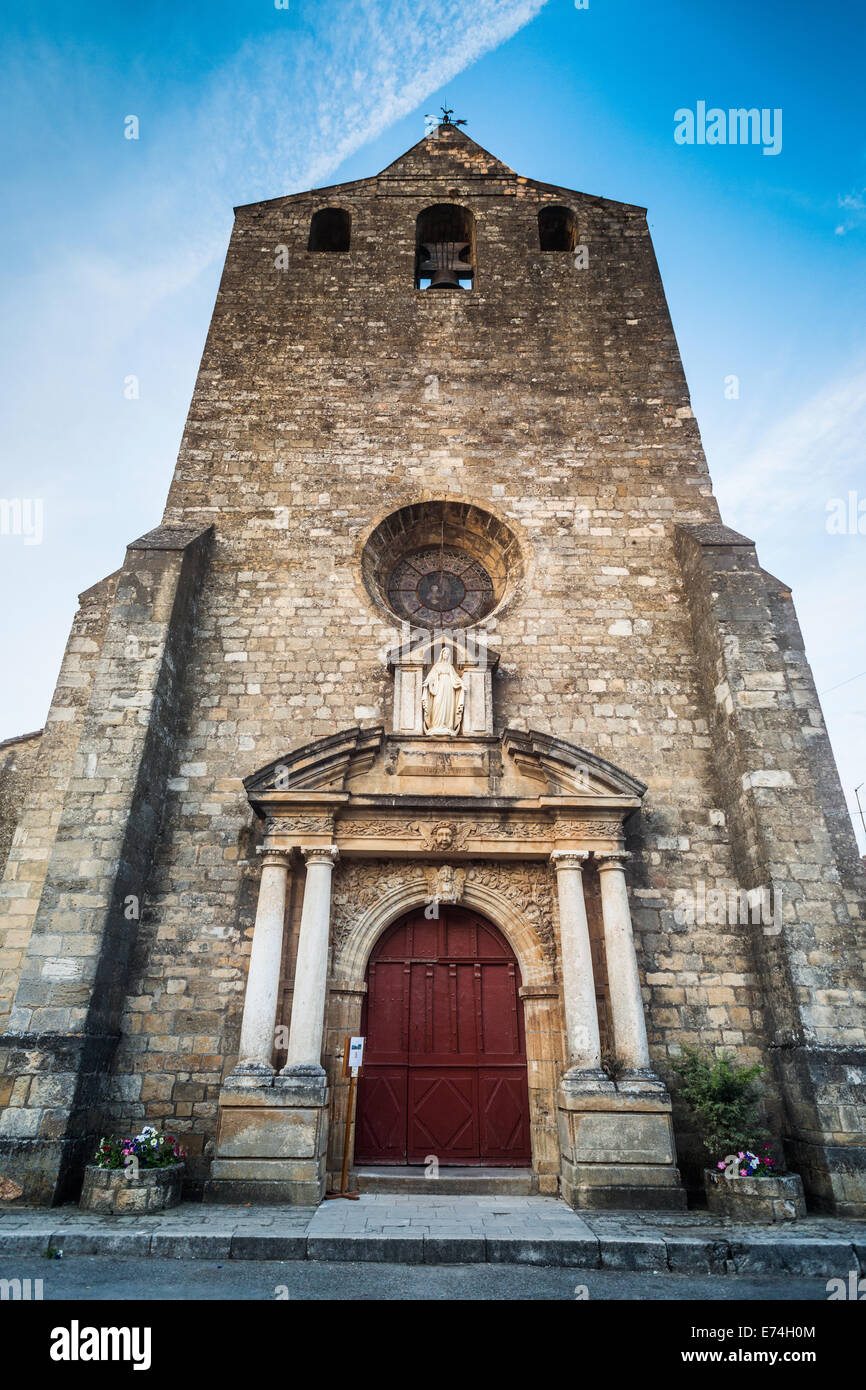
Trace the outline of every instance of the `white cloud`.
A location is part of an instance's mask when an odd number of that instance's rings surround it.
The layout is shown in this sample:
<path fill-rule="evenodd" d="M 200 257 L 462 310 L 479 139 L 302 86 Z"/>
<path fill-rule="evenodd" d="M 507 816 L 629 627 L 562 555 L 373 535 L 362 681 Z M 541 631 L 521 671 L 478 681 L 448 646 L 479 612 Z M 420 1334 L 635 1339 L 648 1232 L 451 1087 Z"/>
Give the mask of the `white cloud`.
<path fill-rule="evenodd" d="M 845 195 L 838 199 L 838 206 L 846 212 L 843 220 L 835 229 L 837 235 L 845 235 L 850 231 L 866 224 L 866 189 Z"/>
<path fill-rule="evenodd" d="M 742 460 L 725 464 L 718 470 L 720 496 L 727 511 L 745 528 L 763 529 L 780 517 L 799 517 L 804 507 L 817 508 L 824 517 L 828 499 L 843 495 L 849 483 L 864 485 L 866 442 L 866 367 L 860 367 L 842 379 L 822 387 L 795 412 L 769 428 Z"/>
<path fill-rule="evenodd" d="M 233 205 L 275 197 L 321 184 L 356 150 L 410 112 L 432 92 L 525 25 L 542 9 L 547 0 L 474 0 L 472 6 L 450 0 L 397 0 L 384 7 L 379 0 L 308 0 L 300 9 L 301 28 L 265 41 L 250 41 L 213 73 L 194 107 L 143 113 L 141 143 L 134 150 L 137 172 L 119 187 L 112 181 L 102 207 L 92 209 L 89 244 L 70 248 L 66 239 L 46 250 L 33 281 L 17 283 L 23 333 L 45 341 L 41 310 L 53 317 L 55 331 L 68 331 L 70 355 L 80 359 L 79 304 L 88 306 L 85 321 L 101 312 L 100 339 L 126 336 L 164 297 L 181 292 L 224 252 Z M 63 72 L 40 50 L 37 61 L 50 67 L 58 84 Z"/>
<path fill-rule="evenodd" d="M 503 43 L 539 13 L 547 0 L 395 0 L 386 6 L 379 0 L 331 0 L 326 5 L 319 0 L 302 6 L 301 15 L 315 25 L 315 38 L 294 32 L 266 45 L 249 43 L 216 78 L 211 99 L 201 114 L 202 138 L 214 137 L 228 165 L 234 152 L 242 152 L 248 201 L 311 186 L 328 176 L 350 154 L 383 131 L 483 55 Z"/>

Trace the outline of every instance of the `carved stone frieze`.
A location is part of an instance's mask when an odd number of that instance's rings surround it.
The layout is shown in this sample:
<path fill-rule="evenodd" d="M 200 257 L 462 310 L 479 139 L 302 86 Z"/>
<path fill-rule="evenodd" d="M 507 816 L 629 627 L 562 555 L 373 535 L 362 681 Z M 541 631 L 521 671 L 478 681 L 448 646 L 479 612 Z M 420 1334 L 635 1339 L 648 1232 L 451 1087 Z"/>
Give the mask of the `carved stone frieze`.
<path fill-rule="evenodd" d="M 623 833 L 621 821 L 612 819 L 587 819 L 563 820 L 556 819 L 555 828 L 556 838 L 573 838 L 577 839 L 608 838 L 618 839 Z"/>
<path fill-rule="evenodd" d="M 549 875 L 541 866 L 532 863 L 510 864 L 491 863 L 475 865 L 469 869 L 468 880 L 491 889 L 505 897 L 531 926 L 540 942 L 546 959 L 551 964 L 555 962 L 557 953 L 555 918 L 555 899 Z"/>
<path fill-rule="evenodd" d="M 548 841 L 553 838 L 551 825 L 542 820 L 476 819 L 471 821 L 443 820 L 432 822 L 410 821 L 381 817 L 377 819 L 340 819 L 337 825 L 337 832 L 344 838 L 373 838 L 387 840 L 416 840 L 419 850 L 444 852 L 452 849 L 461 850 L 469 847 L 472 841 L 498 839 Z"/>
<path fill-rule="evenodd" d="M 443 852 L 452 849 L 462 849 L 475 828 L 474 824 L 445 820 L 433 822 L 405 821 L 394 819 L 378 818 L 380 819 L 342 820 L 338 822 L 338 833 L 345 838 L 372 838 L 388 840 L 411 840 L 417 844 L 418 849 Z"/>
<path fill-rule="evenodd" d="M 457 870 L 454 866 L 376 860 L 350 860 L 342 860 L 334 872 L 332 899 L 332 934 L 335 952 L 340 952 L 366 912 L 395 891 L 404 891 L 408 900 L 443 903 L 464 901 L 468 884 L 483 886 L 506 899 L 537 935 L 546 960 L 552 964 L 557 956 L 556 901 L 551 874 L 542 864 L 530 863 L 473 862 Z"/>
<path fill-rule="evenodd" d="M 395 818 L 341 819 L 337 822 L 337 832 L 341 837 L 350 838 L 402 839 L 417 840 L 419 831 L 416 824 Z"/>
<path fill-rule="evenodd" d="M 367 861 L 349 860 L 341 863 L 334 876 L 331 905 L 332 932 L 335 950 L 339 952 L 364 913 L 388 894 L 399 888 L 405 889 L 408 896 L 417 894 L 418 890 L 427 891 L 427 865 L 373 860 Z"/>
<path fill-rule="evenodd" d="M 432 824 L 414 823 L 413 828 L 421 837 L 421 847 L 426 850 L 443 851 L 453 849 L 462 850 L 474 827 L 467 823 L 442 820 Z"/>
<path fill-rule="evenodd" d="M 266 820 L 266 834 L 271 835 L 277 834 L 286 835 L 331 834 L 333 830 L 333 815 L 303 815 L 291 817 L 271 817 Z"/>
<path fill-rule="evenodd" d="M 509 819 L 486 822 L 481 820 L 472 824 L 469 831 L 469 838 L 496 839 L 501 838 L 527 840 L 548 840 L 552 837 L 551 825 L 541 820 L 523 820 Z"/>

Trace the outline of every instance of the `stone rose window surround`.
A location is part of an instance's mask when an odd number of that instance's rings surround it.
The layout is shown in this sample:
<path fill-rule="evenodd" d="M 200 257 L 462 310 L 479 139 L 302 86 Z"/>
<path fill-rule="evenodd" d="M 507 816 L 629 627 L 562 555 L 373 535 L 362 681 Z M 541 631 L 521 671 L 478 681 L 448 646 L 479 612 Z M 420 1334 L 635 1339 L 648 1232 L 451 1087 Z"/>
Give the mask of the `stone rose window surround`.
<path fill-rule="evenodd" d="M 383 518 L 368 536 L 361 554 L 362 578 L 369 597 L 390 622 L 409 623 L 428 629 L 467 627 L 491 617 L 513 596 L 524 576 L 524 558 L 515 533 L 503 521 L 478 506 L 453 499 L 434 499 L 407 505 Z"/>

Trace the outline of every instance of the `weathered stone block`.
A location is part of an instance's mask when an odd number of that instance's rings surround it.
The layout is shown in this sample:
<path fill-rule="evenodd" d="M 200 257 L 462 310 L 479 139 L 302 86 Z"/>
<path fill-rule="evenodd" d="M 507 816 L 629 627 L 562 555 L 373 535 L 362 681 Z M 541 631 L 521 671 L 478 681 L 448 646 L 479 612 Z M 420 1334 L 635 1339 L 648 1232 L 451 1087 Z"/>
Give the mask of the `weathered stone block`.
<path fill-rule="evenodd" d="M 84 1210 L 103 1213 L 143 1213 L 163 1210 L 180 1204 L 185 1164 L 177 1163 L 154 1169 L 140 1168 L 136 1177 L 121 1169 L 109 1169 L 87 1164 L 79 1205 Z"/>
<path fill-rule="evenodd" d="M 724 1172 L 707 1168 L 704 1174 L 709 1210 L 737 1221 L 777 1222 L 794 1220 L 806 1214 L 806 1206 L 802 1180 L 798 1174 L 769 1175 L 757 1177 L 726 1177 Z"/>

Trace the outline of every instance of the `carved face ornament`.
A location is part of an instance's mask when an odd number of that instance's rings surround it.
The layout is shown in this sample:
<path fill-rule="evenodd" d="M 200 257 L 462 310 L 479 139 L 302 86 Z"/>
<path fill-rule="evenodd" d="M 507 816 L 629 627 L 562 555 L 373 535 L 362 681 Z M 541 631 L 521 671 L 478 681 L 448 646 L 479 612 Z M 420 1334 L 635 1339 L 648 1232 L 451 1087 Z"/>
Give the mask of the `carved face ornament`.
<path fill-rule="evenodd" d="M 437 849 L 444 850 L 451 848 L 454 842 L 454 827 L 447 823 L 440 823 L 434 827 L 432 838 L 434 845 Z"/>

